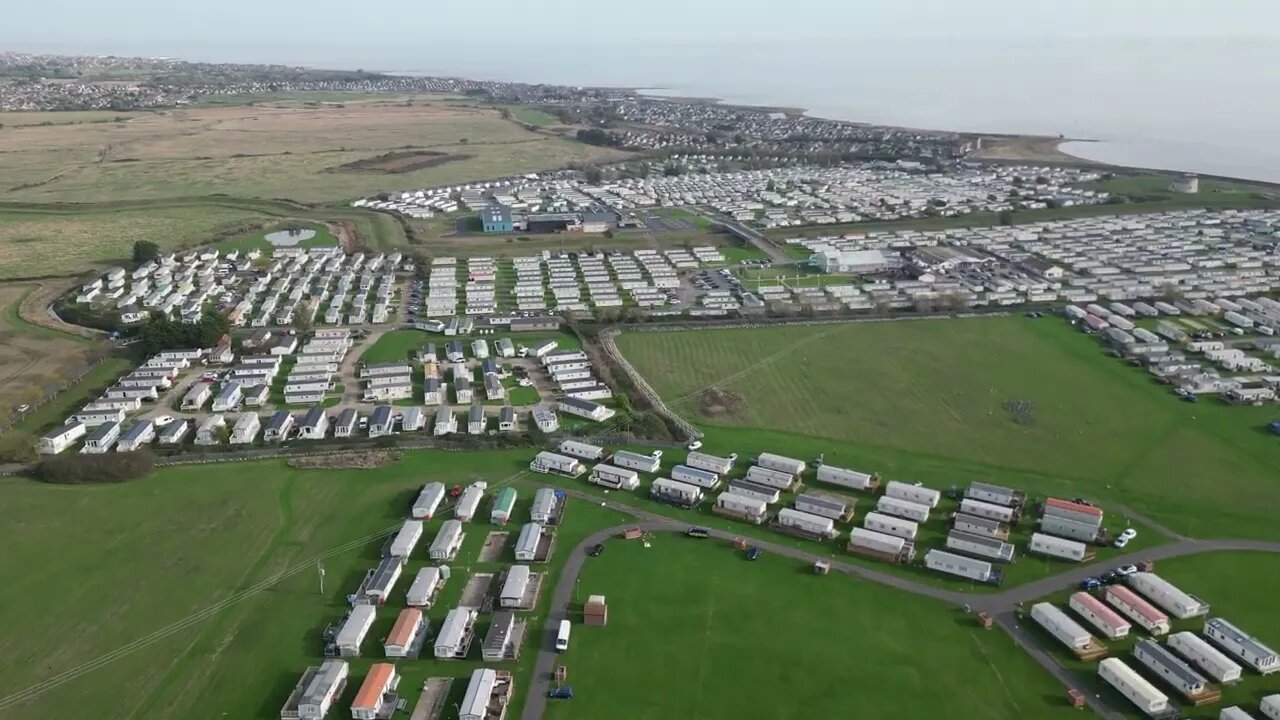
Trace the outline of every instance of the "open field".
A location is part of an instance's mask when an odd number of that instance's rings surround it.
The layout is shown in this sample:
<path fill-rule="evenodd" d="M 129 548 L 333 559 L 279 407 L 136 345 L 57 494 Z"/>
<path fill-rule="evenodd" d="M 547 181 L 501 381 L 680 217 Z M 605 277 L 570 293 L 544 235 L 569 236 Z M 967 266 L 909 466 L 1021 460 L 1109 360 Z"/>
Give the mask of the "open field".
<path fill-rule="evenodd" d="M 264 230 L 256 231 L 218 242 L 217 246 L 222 252 L 259 250 L 268 255 L 276 248 L 265 237 L 273 232 L 296 229 L 303 229 L 315 232 L 313 237 L 301 240 L 293 247 L 311 248 L 316 247 L 333 247 L 339 245 L 338 239 L 323 225 L 301 222 L 296 223 L 278 222 Z"/>
<path fill-rule="evenodd" d="M 123 121 L 6 128 L 0 135 L 0 190 L 9 202 L 89 202 L 227 194 L 239 197 L 286 198 L 302 201 L 343 201 L 379 192 L 460 182 L 561 167 L 569 163 L 604 162 L 626 155 L 529 130 L 502 117 L 499 110 L 424 99 L 415 103 L 385 99 L 333 104 L 210 107 L 136 114 Z M 394 174 L 343 171 L 341 167 L 393 151 L 427 151 L 470 156 L 465 160 Z"/>
<path fill-rule="evenodd" d="M 33 112 L 0 112 L 0 126 L 10 129 L 32 126 L 73 125 L 95 123 L 117 122 L 130 119 L 148 114 L 148 111 L 130 111 L 90 110 L 88 111 L 77 111 L 55 112 L 51 111 Z"/>
<path fill-rule="evenodd" d="M 400 464 L 374 470 L 295 471 L 281 462 L 218 465 L 162 470 L 149 479 L 107 487 L 55 487 L 1 478 L 0 539 L 9 549 L 0 560 L 0 577 L 13 591 L 0 600 L 4 616 L 28 620 L 10 626 L 0 641 L 0 699 L 187 618 L 195 622 L 148 646 L 53 689 L 26 704 L 0 706 L 11 719 L 78 720 L 93 706 L 95 718 L 273 718 L 306 664 L 320 661 L 320 631 L 342 617 L 346 596 L 378 559 L 382 533 L 398 526 L 418 488 L 429 479 L 455 484 L 483 478 L 494 484 L 527 464 L 529 451 L 475 453 L 410 452 Z M 353 661 L 352 681 L 334 712 L 344 716 L 369 664 L 382 656 L 380 640 L 390 629 L 412 576 L 424 564 L 425 548 L 442 518 L 431 525 L 389 605 L 382 610 L 365 646 L 365 658 Z M 488 526 L 482 519 L 468 525 L 465 544 L 439 602 L 427 613 L 434 629 L 457 600 L 467 573 L 499 567 L 475 563 Z M 624 522 L 619 513 L 571 501 L 560 532 L 560 557 L 590 532 Z M 400 689 L 412 704 L 426 676 L 466 677 L 479 662 L 399 661 L 405 680 Z M 291 573 L 269 588 L 204 615 L 194 615 L 282 573 Z M 517 671 L 517 718 L 533 661 L 523 659 Z M 335 550 L 323 560 L 327 573 L 324 593 L 317 592 L 316 555 Z M 530 633 L 540 633 L 550 592 L 531 617 Z M 526 519 L 532 492 L 523 485 L 515 518 Z M 548 588 L 560 566 L 553 563 Z"/>
<path fill-rule="evenodd" d="M 1211 605 L 1211 616 L 1222 616 L 1272 648 L 1280 646 L 1280 634 L 1274 620 L 1275 598 L 1280 591 L 1280 556 L 1264 553 L 1208 553 L 1163 561 L 1154 568 L 1159 575 L 1185 591 L 1201 598 Z M 1256 717 L 1259 699 L 1266 695 L 1280 693 L 1280 675 L 1261 676 L 1246 668 L 1241 683 L 1223 688 L 1223 700 L 1219 703 L 1195 708 L 1184 702 L 1177 692 L 1154 676 L 1146 676 L 1175 703 L 1183 707 L 1188 720 L 1216 720 L 1222 706 L 1240 705 Z M 1097 678 L 1097 664 L 1080 662 L 1047 633 L 1036 628 L 1038 639 L 1048 647 L 1063 664 L 1073 669 L 1116 707 L 1135 719 L 1145 717 L 1123 697 Z M 1142 668 L 1132 655 L 1132 647 L 1138 640 L 1149 636 L 1135 627 L 1130 639 L 1106 642 L 1112 657 L 1118 657 L 1135 670 Z M 1172 620 L 1173 632 L 1185 631 L 1202 632 L 1204 617 L 1190 620 Z M 1045 598 L 1065 609 L 1071 590 Z"/>
<path fill-rule="evenodd" d="M 1047 162 L 1061 164 L 1091 165 L 1091 162 L 1063 152 L 1058 147 L 1064 141 L 1059 138 L 1027 136 L 1013 136 L 1009 137 L 983 137 L 983 148 L 974 153 L 972 157 L 983 160 L 1031 162 Z"/>
<path fill-rule="evenodd" d="M 1173 192 L 1170 187 L 1174 176 L 1166 174 L 1137 174 L 1133 175 L 1119 175 L 1109 179 L 1087 184 L 1087 188 L 1149 200 L 1180 200 L 1190 203 L 1207 198 L 1211 200 L 1226 198 L 1236 198 L 1263 195 L 1275 196 L 1274 190 L 1269 191 L 1257 185 L 1244 182 L 1236 182 L 1206 178 L 1199 178 L 1199 192 L 1195 194 L 1185 194 Z"/>
<path fill-rule="evenodd" d="M 38 403 L 45 395 L 45 389 L 59 385 L 67 375 L 77 375 L 87 367 L 92 344 L 84 338 L 29 323 L 20 316 L 19 309 L 22 302 L 34 288 L 28 285 L 0 284 L 0 422 L 7 421 L 18 405 Z"/>
<path fill-rule="evenodd" d="M 569 650 L 561 656 L 576 694 L 572 701 L 549 703 L 548 720 L 613 717 L 641 720 L 691 716 L 704 719 L 832 717 L 849 714 L 851 707 L 875 708 L 874 716 L 910 720 L 946 717 L 995 719 L 1079 717 L 1079 711 L 1068 709 L 1060 686 L 1018 650 L 1003 633 L 977 629 L 972 620 L 941 604 L 843 576 L 817 577 L 799 563 L 767 554 L 751 563 L 722 543 L 659 534 L 648 550 L 637 542 L 610 541 L 602 557 L 589 559 L 578 582 L 578 598 L 603 593 L 610 607 L 607 627 L 575 625 Z"/>
<path fill-rule="evenodd" d="M 513 106 L 509 108 L 514 119 L 518 122 L 539 127 L 543 127 L 555 124 L 559 122 L 558 118 L 540 110 L 526 106 Z"/>
<path fill-rule="evenodd" d="M 827 461 L 942 487 L 982 479 L 1043 493 L 1078 494 L 1126 506 L 1193 536 L 1248 536 L 1272 539 L 1280 536 L 1271 514 L 1278 466 L 1274 437 L 1265 431 L 1274 409 L 1226 406 L 1214 401 L 1188 406 L 1137 370 L 1103 356 L 1097 346 L 1059 321 L 997 318 L 782 327 L 772 329 L 622 334 L 617 345 L 660 394 L 671 399 L 718 382 L 737 402 L 707 405 L 697 396 L 676 405 L 706 427 L 710 438 L 726 451 L 762 445 L 796 457 L 812 457 L 826 448 Z M 1010 400 L 1028 400 L 1034 407 L 1032 422 L 1020 425 L 1003 406 Z"/>

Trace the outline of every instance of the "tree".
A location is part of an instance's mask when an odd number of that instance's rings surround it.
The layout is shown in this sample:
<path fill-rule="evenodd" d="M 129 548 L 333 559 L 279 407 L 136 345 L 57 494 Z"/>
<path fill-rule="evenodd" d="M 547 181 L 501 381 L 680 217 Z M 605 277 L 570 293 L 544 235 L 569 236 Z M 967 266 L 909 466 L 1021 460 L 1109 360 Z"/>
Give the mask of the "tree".
<path fill-rule="evenodd" d="M 464 137 L 459 140 L 459 144 L 466 145 L 469 143 L 469 139 Z"/>
<path fill-rule="evenodd" d="M 172 320 L 165 316 L 154 317 L 141 331 L 139 344 L 141 352 L 146 355 L 153 355 L 164 350 L 213 347 L 226 334 L 230 332 L 230 324 L 226 317 L 216 312 L 207 310 L 199 322 L 190 324 Z"/>
<path fill-rule="evenodd" d="M 595 166 L 588 166 L 584 171 L 586 180 L 589 184 L 596 185 L 601 183 L 603 179 L 603 173 L 601 169 Z"/>
<path fill-rule="evenodd" d="M 1001 210 L 998 215 L 998 221 L 1001 226 L 1014 226 L 1014 213 L 1010 210 Z"/>
<path fill-rule="evenodd" d="M 38 459 L 37 442 L 35 436 L 25 432 L 12 430 L 0 437 L 0 462 L 17 463 L 31 463 Z"/>
<path fill-rule="evenodd" d="M 135 265 L 141 265 L 154 260 L 160 256 L 160 248 L 155 242 L 141 240 L 135 242 L 133 246 L 132 259 Z"/>
<path fill-rule="evenodd" d="M 120 482 L 145 476 L 154 469 L 154 457 L 148 449 L 134 452 L 110 453 L 99 455 L 83 455 L 75 454 L 52 457 L 41 462 L 35 467 L 35 476 L 44 482 L 72 484 Z"/>
<path fill-rule="evenodd" d="M 312 332 L 313 326 L 313 322 L 309 313 L 301 310 L 296 312 L 293 324 L 293 328 L 297 334 L 300 341 Z"/>

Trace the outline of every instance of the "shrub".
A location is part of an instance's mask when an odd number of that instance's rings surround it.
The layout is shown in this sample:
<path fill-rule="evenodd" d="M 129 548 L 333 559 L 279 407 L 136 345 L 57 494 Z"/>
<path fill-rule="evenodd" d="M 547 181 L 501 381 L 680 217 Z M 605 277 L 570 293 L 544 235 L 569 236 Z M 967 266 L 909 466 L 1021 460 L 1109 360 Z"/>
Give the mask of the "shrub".
<path fill-rule="evenodd" d="M 148 449 L 125 453 L 108 453 L 100 455 L 67 455 L 50 458 L 39 463 L 35 469 L 35 475 L 39 480 L 50 483 L 67 484 L 108 483 L 123 482 L 145 476 L 154 469 L 154 457 Z"/>

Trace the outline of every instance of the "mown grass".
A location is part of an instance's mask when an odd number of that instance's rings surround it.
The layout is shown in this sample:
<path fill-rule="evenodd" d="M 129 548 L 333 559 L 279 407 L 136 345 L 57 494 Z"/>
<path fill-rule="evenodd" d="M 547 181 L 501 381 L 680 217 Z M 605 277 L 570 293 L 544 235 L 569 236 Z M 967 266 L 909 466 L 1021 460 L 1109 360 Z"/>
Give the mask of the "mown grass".
<path fill-rule="evenodd" d="M 538 109 L 524 106 L 513 106 L 509 108 L 513 117 L 519 122 L 539 127 L 549 126 L 558 122 L 557 118 L 549 114 Z"/>
<path fill-rule="evenodd" d="M 1038 320 L 998 318 L 806 326 L 769 329 L 623 334 L 618 346 L 664 397 L 695 396 L 676 405 L 708 428 L 709 436 L 730 449 L 766 442 L 815 448 L 825 444 L 840 448 L 849 465 L 938 486 L 987 480 L 1042 493 L 1083 495 L 1125 506 L 1189 534 L 1275 538 L 1279 534 L 1271 516 L 1278 464 L 1273 437 L 1264 431 L 1274 414 L 1272 409 L 1228 406 L 1212 401 L 1186 406 L 1140 371 L 1104 356 L 1097 344 L 1053 319 Z M 708 415 L 695 393 L 717 382 L 742 400 L 741 410 Z M 1035 409 L 1030 423 L 1017 423 L 1004 406 L 1010 400 L 1028 401 Z"/>
<path fill-rule="evenodd" d="M 912 720 L 940 717 L 999 719 L 1078 717 L 1079 712 L 1067 708 L 1061 687 L 1026 658 L 1003 633 L 979 630 L 971 619 L 936 602 L 839 575 L 820 577 L 798 562 L 769 555 L 751 563 L 724 543 L 659 534 L 648 549 L 638 542 L 610 541 L 601 557 L 588 559 L 576 591 L 579 599 L 603 593 L 609 605 L 608 625 L 594 628 L 575 623 L 569 650 L 560 656 L 575 692 L 573 701 L 551 701 L 546 717 L 552 720 L 610 717 L 644 720 L 691 716 L 713 720 L 733 718 L 801 718 L 847 715 L 851 708 L 875 708 L 874 715 Z"/>

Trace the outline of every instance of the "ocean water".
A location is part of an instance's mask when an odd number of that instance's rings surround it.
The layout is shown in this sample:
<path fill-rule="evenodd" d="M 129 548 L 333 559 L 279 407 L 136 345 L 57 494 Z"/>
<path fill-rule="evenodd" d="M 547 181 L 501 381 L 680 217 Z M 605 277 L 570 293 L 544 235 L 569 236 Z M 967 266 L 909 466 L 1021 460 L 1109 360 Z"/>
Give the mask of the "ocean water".
<path fill-rule="evenodd" d="M 806 108 L 811 115 L 854 121 L 943 130 L 1047 135 L 1089 141 L 1064 143 L 1063 150 L 1081 157 L 1123 165 L 1186 171 L 1280 182 L 1280 43 L 1266 40 L 1165 39 L 1135 40 L 960 40 L 936 39 L 724 45 L 630 46 L 625 44 L 509 47 L 481 52 L 462 46 L 437 53 L 419 49 L 413 58 L 387 58 L 385 68 L 414 68 L 416 72 L 519 81 L 646 88 L 648 92 L 695 97 L 713 97 L 736 103 Z"/>

